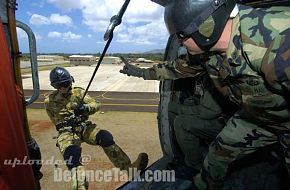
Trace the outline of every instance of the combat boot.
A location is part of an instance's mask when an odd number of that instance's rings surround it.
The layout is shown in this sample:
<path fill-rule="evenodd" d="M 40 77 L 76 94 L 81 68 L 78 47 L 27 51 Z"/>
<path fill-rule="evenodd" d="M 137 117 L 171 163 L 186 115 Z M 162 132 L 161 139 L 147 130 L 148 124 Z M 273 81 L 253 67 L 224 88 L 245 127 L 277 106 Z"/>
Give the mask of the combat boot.
<path fill-rule="evenodd" d="M 137 158 L 134 162 L 128 165 L 123 169 L 128 171 L 130 168 L 135 169 L 142 171 L 144 171 L 146 168 L 148 164 L 148 155 L 145 153 L 140 153 Z"/>
<path fill-rule="evenodd" d="M 116 168 L 117 167 L 121 169 L 119 170 L 129 170 L 129 168 L 133 168 L 142 171 L 146 169 L 148 162 L 148 155 L 145 153 L 140 153 L 137 159 L 132 163 L 127 155 L 118 145 L 114 144 L 112 145 L 107 147 L 103 147 L 104 151 Z"/>
<path fill-rule="evenodd" d="M 88 183 L 86 179 L 85 171 L 84 166 L 80 165 L 80 166 L 75 167 L 71 169 L 71 173 L 72 189 L 75 190 L 87 190 L 88 188 Z"/>

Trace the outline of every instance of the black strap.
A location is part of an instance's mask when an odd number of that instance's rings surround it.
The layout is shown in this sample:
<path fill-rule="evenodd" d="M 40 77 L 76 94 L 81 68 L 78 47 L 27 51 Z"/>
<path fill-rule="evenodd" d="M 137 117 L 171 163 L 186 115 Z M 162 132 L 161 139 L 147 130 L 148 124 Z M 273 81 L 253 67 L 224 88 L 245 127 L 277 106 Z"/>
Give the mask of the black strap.
<path fill-rule="evenodd" d="M 182 31 L 183 34 L 187 36 L 190 35 L 198 30 L 199 26 L 211 15 L 220 7 L 225 4 L 228 0 L 213 0 L 209 6 L 197 17 Z"/>

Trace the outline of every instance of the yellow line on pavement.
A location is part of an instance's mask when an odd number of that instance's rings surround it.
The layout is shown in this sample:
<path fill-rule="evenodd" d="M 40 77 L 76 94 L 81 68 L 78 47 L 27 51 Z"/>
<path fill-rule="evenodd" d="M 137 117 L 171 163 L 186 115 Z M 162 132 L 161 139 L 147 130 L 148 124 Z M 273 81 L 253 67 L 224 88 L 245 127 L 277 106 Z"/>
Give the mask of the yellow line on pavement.
<path fill-rule="evenodd" d="M 159 100 L 159 96 L 158 98 L 153 98 L 143 99 L 133 98 L 129 99 L 123 98 L 110 98 L 103 96 L 102 97 L 103 99 L 112 100 L 129 100 L 127 101 L 133 100 L 131 101 L 135 100 L 136 102 L 136 100 L 141 101 L 158 101 Z"/>
<path fill-rule="evenodd" d="M 139 104 L 102 104 L 100 105 L 104 105 L 109 106 L 107 105 L 112 106 L 134 106 L 149 107 L 156 107 L 159 105 L 153 105 Z"/>
<path fill-rule="evenodd" d="M 129 101 L 159 101 L 159 98 L 155 98 L 143 99 L 137 99 L 139 98 L 134 99 L 134 98 L 129 99 L 123 98 L 125 99 L 121 98 L 109 98 L 103 96 L 103 95 L 99 95 L 97 96 L 93 96 L 93 98 L 97 98 L 95 99 L 100 100 L 102 97 L 102 99 L 113 100 L 119 100 L 126 101 L 124 100 Z M 30 96 L 25 96 L 25 98 L 30 98 Z"/>
<path fill-rule="evenodd" d="M 150 107 L 156 107 L 159 105 L 155 105 L 141 104 L 106 104 L 102 103 L 101 105 L 110 106 L 135 106 Z M 43 102 L 41 102 L 36 101 L 36 102 L 33 103 L 37 104 L 43 104 Z"/>

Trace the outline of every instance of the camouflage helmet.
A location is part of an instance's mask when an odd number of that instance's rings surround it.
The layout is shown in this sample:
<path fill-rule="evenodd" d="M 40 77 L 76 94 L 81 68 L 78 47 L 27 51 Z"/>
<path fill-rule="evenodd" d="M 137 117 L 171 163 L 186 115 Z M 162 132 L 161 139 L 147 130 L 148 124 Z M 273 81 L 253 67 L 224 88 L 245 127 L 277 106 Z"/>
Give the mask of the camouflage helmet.
<path fill-rule="evenodd" d="M 176 33 L 181 39 L 191 37 L 202 50 L 208 51 L 217 42 L 221 35 L 228 19 L 232 11 L 236 4 L 236 0 L 172 0 L 165 5 L 165 9 L 164 18 L 166 26 L 170 34 Z"/>
<path fill-rule="evenodd" d="M 67 87 L 71 86 L 72 82 L 74 82 L 74 80 L 72 76 L 70 74 L 65 68 L 61 67 L 55 67 L 55 68 L 51 70 L 50 74 L 50 78 L 51 86 L 52 86 L 57 89 L 59 89 L 61 87 Z"/>

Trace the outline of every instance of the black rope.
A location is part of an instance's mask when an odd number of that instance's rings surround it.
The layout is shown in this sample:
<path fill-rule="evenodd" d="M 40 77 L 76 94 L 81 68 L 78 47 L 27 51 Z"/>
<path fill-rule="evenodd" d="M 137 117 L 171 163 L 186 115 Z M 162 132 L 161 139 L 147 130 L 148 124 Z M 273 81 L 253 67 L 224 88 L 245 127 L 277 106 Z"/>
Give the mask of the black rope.
<path fill-rule="evenodd" d="M 109 46 L 111 41 L 112 41 L 113 37 L 113 33 L 112 33 L 107 42 L 101 55 L 96 67 L 90 80 L 87 87 L 81 100 L 78 105 L 79 108 L 83 102 L 84 99 L 93 80 L 96 74 L 96 72 L 97 72 L 102 61 L 104 56 L 105 55 L 107 50 Z"/>
<path fill-rule="evenodd" d="M 130 1 L 131 0 L 126 0 L 122 6 L 118 14 L 111 17 L 110 24 L 107 29 L 106 33 L 104 35 L 104 39 L 105 41 L 108 40 L 106 44 L 100 57 L 96 67 L 91 78 L 87 87 L 82 98 L 79 103 L 77 107 L 80 107 L 82 104 L 85 97 L 92 82 L 97 72 L 102 61 L 111 42 L 113 38 L 113 34 L 114 28 L 120 24 L 121 24 L 122 18 L 123 15 Z"/>

